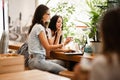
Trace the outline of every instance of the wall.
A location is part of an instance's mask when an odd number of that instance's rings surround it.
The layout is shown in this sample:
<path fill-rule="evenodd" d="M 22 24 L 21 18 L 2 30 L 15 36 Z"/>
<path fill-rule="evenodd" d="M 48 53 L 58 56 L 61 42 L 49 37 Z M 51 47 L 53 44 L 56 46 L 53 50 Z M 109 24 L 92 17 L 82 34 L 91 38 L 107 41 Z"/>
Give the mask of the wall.
<path fill-rule="evenodd" d="M 21 25 L 24 26 L 28 21 L 29 23 L 29 20 L 32 16 L 34 12 L 35 8 L 35 0 L 9 0 L 9 16 L 10 16 L 12 21 L 14 22 L 18 20 L 19 18 L 20 11 L 22 14 L 22 18 Z"/>
<path fill-rule="evenodd" d="M 9 39 L 12 40 L 16 41 L 23 42 L 26 40 L 27 34 L 29 27 L 31 24 L 32 19 L 36 6 L 36 0 L 8 0 L 9 2 L 9 9 L 8 13 L 10 18 L 9 17 L 10 22 L 9 27 Z M 21 20 L 20 17 L 20 12 L 21 14 Z"/>

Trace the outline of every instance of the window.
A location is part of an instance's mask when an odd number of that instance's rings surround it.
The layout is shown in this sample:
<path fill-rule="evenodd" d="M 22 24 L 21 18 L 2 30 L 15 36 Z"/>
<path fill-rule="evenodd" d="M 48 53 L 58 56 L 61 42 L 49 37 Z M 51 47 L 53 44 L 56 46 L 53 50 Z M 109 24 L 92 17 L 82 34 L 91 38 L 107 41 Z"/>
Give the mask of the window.
<path fill-rule="evenodd" d="M 70 19 L 71 22 L 74 22 L 75 26 L 82 26 L 82 25 L 85 25 L 77 21 L 78 19 L 79 21 L 84 21 L 86 22 L 89 21 L 89 15 L 86 13 L 86 10 L 90 9 L 87 6 L 85 2 L 85 0 L 38 0 L 38 4 L 44 4 L 47 5 L 50 9 L 55 8 L 59 2 L 67 2 L 68 4 L 70 4 L 70 5 L 74 5 L 75 8 L 75 11 L 73 15 L 72 14 Z M 51 16 L 55 15 L 55 13 L 51 13 Z M 64 15 L 64 13 L 63 14 L 60 14 L 61 16 Z M 53 5 L 53 4 L 55 4 Z M 49 1 L 49 2 L 48 1 Z M 48 3 L 47 3 L 48 2 Z"/>

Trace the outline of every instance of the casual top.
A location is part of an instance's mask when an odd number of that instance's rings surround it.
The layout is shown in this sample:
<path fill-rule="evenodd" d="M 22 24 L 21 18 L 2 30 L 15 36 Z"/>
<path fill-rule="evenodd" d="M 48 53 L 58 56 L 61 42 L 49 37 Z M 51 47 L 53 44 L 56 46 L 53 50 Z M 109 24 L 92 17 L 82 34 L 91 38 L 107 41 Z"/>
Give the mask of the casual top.
<path fill-rule="evenodd" d="M 55 35 L 53 36 L 52 37 L 52 33 L 50 29 L 51 28 L 46 28 L 47 34 L 47 38 L 50 39 L 54 42 L 55 39 Z"/>
<path fill-rule="evenodd" d="M 90 80 L 120 80 L 120 65 L 118 61 L 118 58 L 116 54 L 113 54 L 112 57 L 112 61 L 113 63 L 112 64 L 108 63 L 108 62 L 105 56 L 102 55 L 97 57 L 96 58 L 93 62 L 91 73 L 90 78 Z"/>
<path fill-rule="evenodd" d="M 46 28 L 47 34 L 48 37 L 46 38 L 51 39 L 52 38 L 52 34 L 50 28 Z"/>
<path fill-rule="evenodd" d="M 37 53 L 41 54 L 46 55 L 46 52 L 44 48 L 39 39 L 39 35 L 42 31 L 46 34 L 45 32 L 45 28 L 40 24 L 35 24 L 30 33 L 28 37 L 28 46 L 29 54 Z M 45 35 L 45 36 L 46 36 L 46 35 Z"/>

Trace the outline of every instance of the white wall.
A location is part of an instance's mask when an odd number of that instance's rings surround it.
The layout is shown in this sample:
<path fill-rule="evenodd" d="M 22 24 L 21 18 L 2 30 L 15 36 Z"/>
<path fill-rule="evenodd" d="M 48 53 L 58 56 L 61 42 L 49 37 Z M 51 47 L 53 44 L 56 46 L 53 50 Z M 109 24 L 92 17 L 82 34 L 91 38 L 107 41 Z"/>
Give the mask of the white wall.
<path fill-rule="evenodd" d="M 12 21 L 15 22 L 19 19 L 19 14 L 21 11 L 22 15 L 22 19 L 21 24 L 22 27 L 26 25 L 26 24 L 30 24 L 30 22 L 32 18 L 35 8 L 35 0 L 9 0 L 9 16 L 10 16 Z"/>
<path fill-rule="evenodd" d="M 3 28 L 3 14 L 2 11 L 3 13 L 2 8 L 2 0 L 0 0 L 0 39 L 2 34 Z"/>

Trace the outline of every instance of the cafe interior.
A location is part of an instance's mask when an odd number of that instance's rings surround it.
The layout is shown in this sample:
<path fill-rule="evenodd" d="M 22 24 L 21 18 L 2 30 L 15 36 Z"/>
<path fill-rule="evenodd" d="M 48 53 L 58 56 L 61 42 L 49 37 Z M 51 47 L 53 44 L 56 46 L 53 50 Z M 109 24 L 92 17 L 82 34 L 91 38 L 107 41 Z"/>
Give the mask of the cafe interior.
<path fill-rule="evenodd" d="M 0 80 L 120 80 L 120 40 L 119 34 L 120 24 L 120 0 L 0 0 Z"/>

